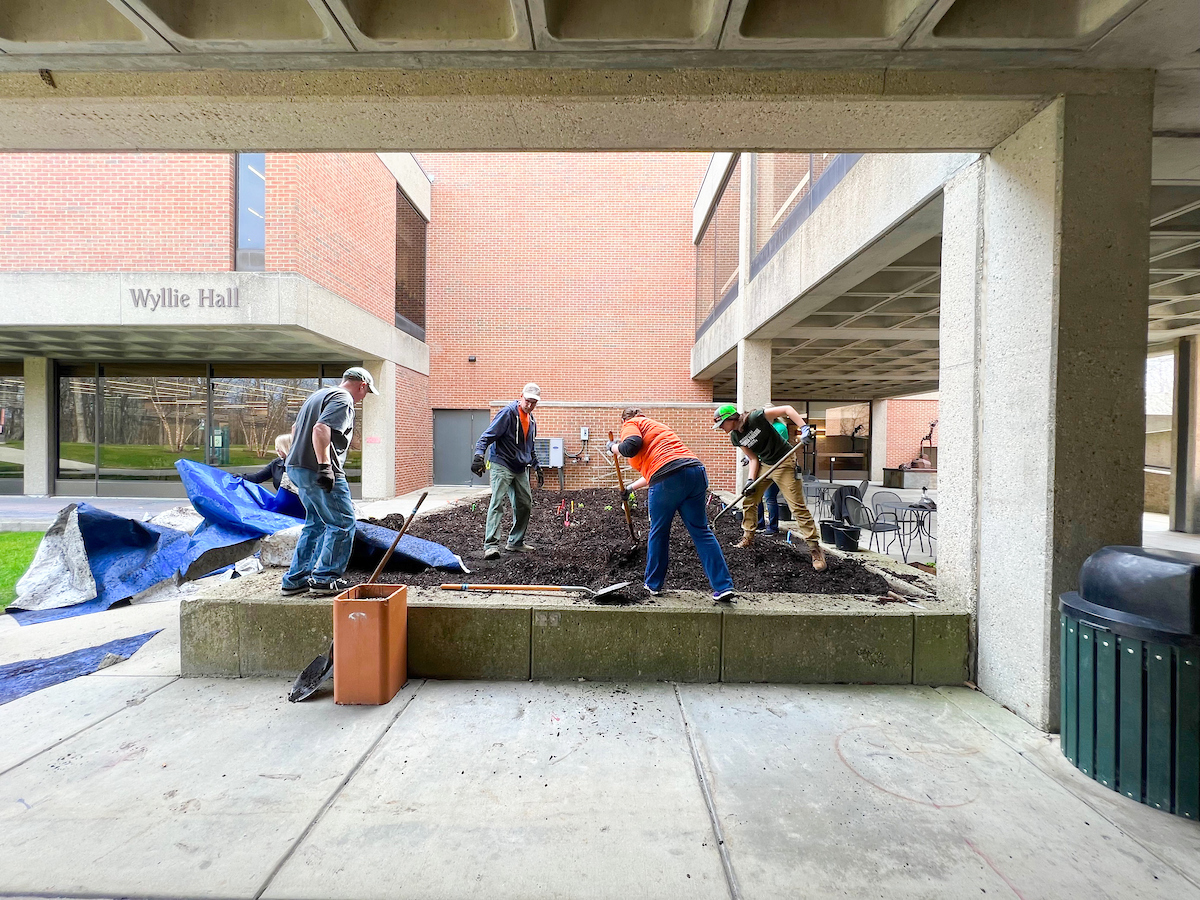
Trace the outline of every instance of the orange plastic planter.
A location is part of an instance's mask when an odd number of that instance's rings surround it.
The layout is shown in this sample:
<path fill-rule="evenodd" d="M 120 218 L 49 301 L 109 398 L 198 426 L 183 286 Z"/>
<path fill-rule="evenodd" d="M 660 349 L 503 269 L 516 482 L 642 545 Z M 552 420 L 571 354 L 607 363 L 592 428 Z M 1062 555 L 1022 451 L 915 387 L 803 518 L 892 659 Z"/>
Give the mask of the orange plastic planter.
<path fill-rule="evenodd" d="M 335 596 L 333 609 L 334 623 L 334 703 L 345 705 L 380 705 L 388 703 L 407 681 L 407 586 L 389 584 L 356 585 Z"/>

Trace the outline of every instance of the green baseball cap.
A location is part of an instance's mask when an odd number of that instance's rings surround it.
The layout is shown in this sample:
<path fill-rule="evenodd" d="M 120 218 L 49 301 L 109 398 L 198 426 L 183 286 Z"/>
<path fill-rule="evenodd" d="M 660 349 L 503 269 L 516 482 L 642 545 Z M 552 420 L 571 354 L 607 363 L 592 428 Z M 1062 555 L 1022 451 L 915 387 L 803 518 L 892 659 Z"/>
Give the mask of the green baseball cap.
<path fill-rule="evenodd" d="M 725 404 L 716 409 L 713 416 L 714 425 L 713 426 L 714 430 L 719 430 L 723 422 L 730 418 L 738 415 L 738 411 L 736 406 L 732 404 Z"/>

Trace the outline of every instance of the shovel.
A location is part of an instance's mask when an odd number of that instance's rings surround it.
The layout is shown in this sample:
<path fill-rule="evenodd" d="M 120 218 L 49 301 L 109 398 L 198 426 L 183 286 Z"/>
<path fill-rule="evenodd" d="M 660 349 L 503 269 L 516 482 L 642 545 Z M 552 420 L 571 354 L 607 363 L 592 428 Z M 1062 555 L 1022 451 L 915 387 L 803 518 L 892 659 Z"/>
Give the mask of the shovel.
<path fill-rule="evenodd" d="M 638 540 L 632 521 L 631 514 L 628 502 L 628 497 L 625 487 L 619 463 L 619 455 L 614 452 L 613 458 L 625 516 L 632 540 L 636 544 Z M 614 439 L 614 435 L 612 431 L 608 431 L 608 437 L 611 443 Z"/>
<path fill-rule="evenodd" d="M 326 655 L 318 656 L 300 673 L 288 695 L 289 702 L 300 702 L 311 696 L 328 677 L 333 665 L 334 646 L 332 642 Z M 426 491 L 421 495 L 412 511 L 366 584 L 374 583 L 393 554 L 396 547 L 410 526 L 417 512 L 427 495 Z"/>
<path fill-rule="evenodd" d="M 288 695 L 289 702 L 297 702 L 305 700 L 313 694 L 325 680 L 332 669 L 334 648 L 332 642 L 326 655 L 318 656 L 300 673 Z"/>
<path fill-rule="evenodd" d="M 716 522 L 723 514 L 736 506 L 740 500 L 752 493 L 755 488 L 762 483 L 787 460 L 793 456 L 804 445 L 798 441 L 783 457 L 764 472 L 752 482 L 746 485 L 735 500 L 719 511 L 713 520 L 712 526 L 715 526 Z"/>
<path fill-rule="evenodd" d="M 558 592 L 581 592 L 587 594 L 593 599 L 600 599 L 616 593 L 629 586 L 631 582 L 626 581 L 610 585 L 598 590 L 593 590 L 583 586 L 559 585 L 548 585 L 456 584 L 443 584 L 439 586 L 444 590 L 471 591 L 498 591 L 521 592 L 553 591 Z"/>
<path fill-rule="evenodd" d="M 393 554 L 396 547 L 401 539 L 407 531 L 420 507 L 427 496 L 427 492 L 423 492 L 419 498 L 410 515 L 403 525 L 371 576 L 365 583 L 369 585 L 376 581 Z"/>

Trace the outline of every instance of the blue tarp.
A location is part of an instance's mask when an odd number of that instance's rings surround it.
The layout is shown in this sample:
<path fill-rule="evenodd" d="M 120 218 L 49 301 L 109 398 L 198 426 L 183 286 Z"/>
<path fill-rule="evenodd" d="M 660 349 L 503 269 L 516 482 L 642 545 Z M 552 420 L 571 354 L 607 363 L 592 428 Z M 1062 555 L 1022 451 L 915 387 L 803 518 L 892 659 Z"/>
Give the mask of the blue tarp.
<path fill-rule="evenodd" d="M 185 532 L 123 517 L 81 502 L 76 511 L 89 567 L 97 588 L 97 597 L 87 602 L 59 608 L 9 612 L 21 626 L 104 610 L 173 576 L 197 557 L 192 555 L 192 537 Z"/>
<path fill-rule="evenodd" d="M 102 661 L 110 654 L 127 660 L 160 630 L 156 630 L 136 636 L 115 640 L 98 646 L 75 651 L 52 658 L 27 660 L 0 666 L 0 704 L 4 704 L 39 690 L 98 670 Z"/>
<path fill-rule="evenodd" d="M 194 507 L 206 520 L 195 534 L 197 541 L 213 530 L 232 543 L 270 534 L 301 524 L 306 514 L 298 499 L 288 491 L 281 490 L 274 494 L 235 475 L 190 460 L 179 460 L 175 464 Z M 395 555 L 422 568 L 427 566 L 465 572 L 462 559 L 442 545 L 406 535 L 397 546 Z M 390 546 L 397 532 L 381 527 L 358 522 L 355 535 L 356 552 L 376 556 Z"/>
<path fill-rule="evenodd" d="M 53 609 L 10 612 L 20 624 L 25 625 L 103 610 L 179 573 L 183 573 L 206 552 L 219 547 L 230 546 L 303 524 L 305 512 L 296 495 L 284 490 L 273 493 L 234 474 L 188 460 L 179 460 L 175 464 L 193 506 L 206 520 L 192 534 L 122 517 L 81 502 L 76 511 L 90 567 L 97 586 L 97 598 L 85 603 Z M 414 569 L 433 567 L 460 572 L 467 571 L 460 558 L 445 546 L 406 535 L 398 544 L 394 555 Z M 359 522 L 355 534 L 355 555 L 376 562 L 397 535 L 394 530 Z"/>

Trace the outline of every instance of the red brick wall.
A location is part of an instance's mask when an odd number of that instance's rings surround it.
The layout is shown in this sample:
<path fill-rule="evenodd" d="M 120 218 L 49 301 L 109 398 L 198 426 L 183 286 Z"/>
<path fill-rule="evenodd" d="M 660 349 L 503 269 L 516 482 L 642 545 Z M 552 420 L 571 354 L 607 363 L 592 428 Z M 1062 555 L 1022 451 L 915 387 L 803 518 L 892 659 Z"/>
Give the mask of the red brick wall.
<path fill-rule="evenodd" d="M 398 495 L 432 484 L 432 412 L 428 401 L 431 378 L 397 365 L 396 369 L 395 462 L 395 488 Z"/>
<path fill-rule="evenodd" d="M 233 264 L 233 203 L 234 167 L 232 154 L 194 153 L 0 153 L 0 271 L 231 271 Z"/>
<path fill-rule="evenodd" d="M 691 207 L 708 161 L 707 154 L 579 153 L 511 153 L 507 154 L 420 154 L 420 164 L 433 178 L 432 217 L 428 232 L 427 338 L 431 355 L 431 405 L 436 408 L 485 408 L 490 401 L 515 399 L 526 380 L 539 382 L 545 400 L 638 403 L 649 401 L 711 401 L 711 384 L 689 378 L 694 325 L 694 250 L 691 240 Z"/>
<path fill-rule="evenodd" d="M 885 467 L 892 468 L 911 461 L 918 456 L 922 438 L 928 433 L 930 423 L 938 419 L 938 400 L 916 400 L 890 399 L 887 406 L 886 456 Z M 935 427 L 933 434 L 933 446 L 938 446 L 938 431 Z"/>
<path fill-rule="evenodd" d="M 299 273 L 389 323 L 394 323 L 396 181 L 375 154 L 280 153 L 266 155 L 267 196 L 266 270 Z"/>
<path fill-rule="evenodd" d="M 577 453 L 581 448 L 579 439 L 580 427 L 590 428 L 588 463 L 566 460 L 564 470 L 566 489 L 610 486 L 617 487 L 614 467 L 603 458 L 602 453 L 609 429 L 617 436 L 620 431 L 620 409 L 589 407 L 539 407 L 535 412 L 539 437 L 564 437 L 566 453 Z M 645 416 L 667 424 L 706 466 L 711 487 L 733 490 L 733 477 L 738 455 L 726 434 L 712 430 L 711 407 L 700 408 L 648 407 L 643 410 Z M 622 471 L 627 484 L 636 478 L 626 459 L 622 458 Z M 547 470 L 547 487 L 557 488 L 557 471 Z M 491 406 L 493 416 L 500 406 Z"/>

